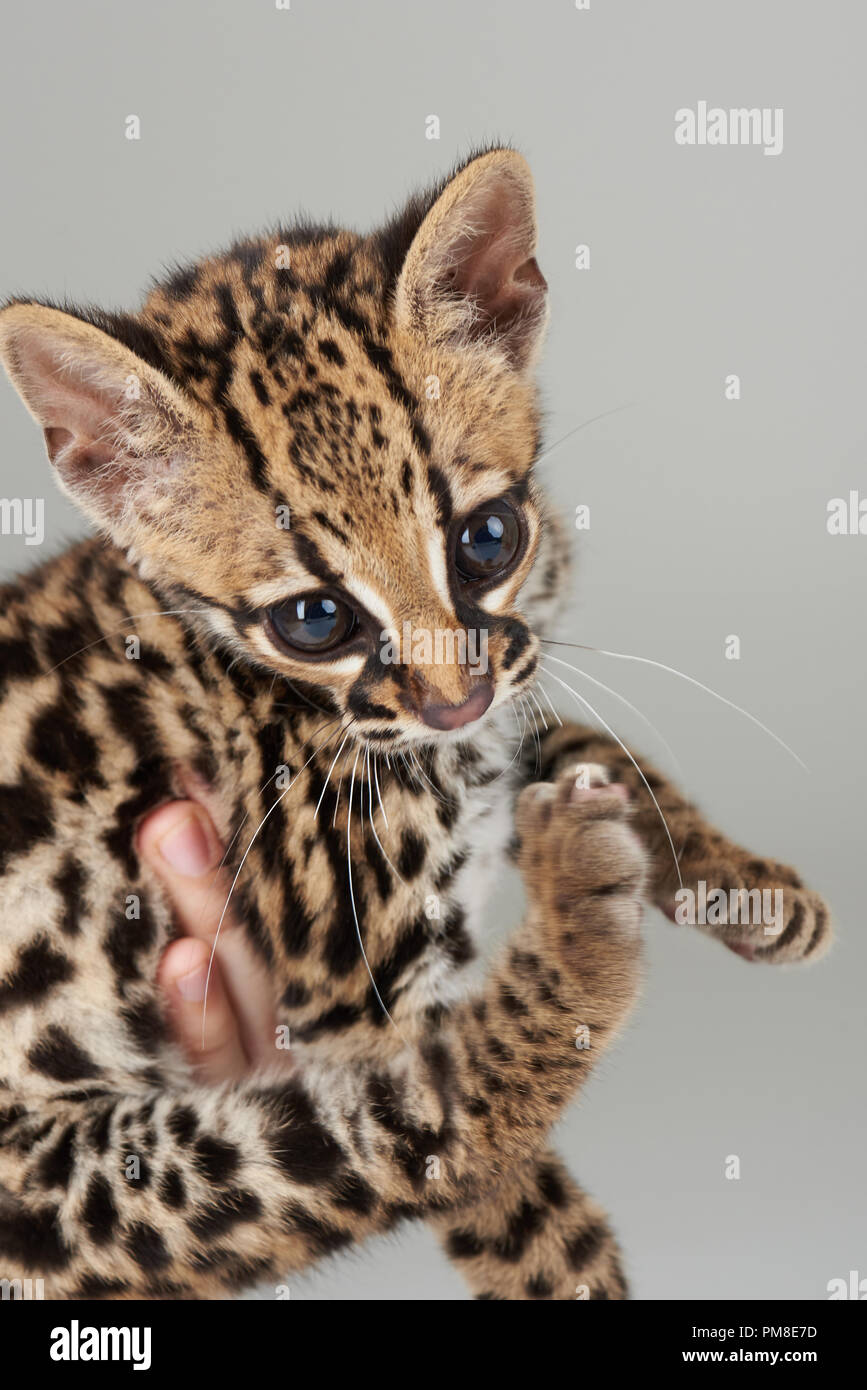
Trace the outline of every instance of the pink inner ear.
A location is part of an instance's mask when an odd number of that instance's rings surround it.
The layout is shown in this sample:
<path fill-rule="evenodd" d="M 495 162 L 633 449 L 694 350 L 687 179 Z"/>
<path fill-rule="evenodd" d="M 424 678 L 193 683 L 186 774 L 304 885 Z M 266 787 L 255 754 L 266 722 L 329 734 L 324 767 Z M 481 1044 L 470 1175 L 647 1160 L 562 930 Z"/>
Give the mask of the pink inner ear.
<path fill-rule="evenodd" d="M 152 498 L 154 480 L 189 459 L 192 443 L 199 438 L 200 417 L 170 380 L 100 329 L 60 311 L 37 305 L 12 305 L 0 315 L 0 350 L 18 391 L 43 430 L 48 455 L 64 488 L 77 499 L 91 518 L 110 527 L 126 519 L 129 507 L 140 505 L 146 495 Z"/>
<path fill-rule="evenodd" d="M 19 350 L 22 374 L 29 400 L 41 419 L 48 456 L 66 485 L 73 493 L 84 488 L 111 513 L 127 474 L 120 460 L 116 470 L 105 469 L 116 457 L 113 438 L 119 421 L 120 385 L 110 370 L 106 370 L 102 381 L 96 384 L 100 363 L 89 363 L 92 374 L 88 380 L 83 373 L 84 363 L 70 364 L 67 359 L 69 345 L 61 340 L 44 342 L 33 334 L 24 336 Z"/>
<path fill-rule="evenodd" d="M 130 474 L 128 460 L 117 456 L 117 451 L 108 443 L 87 440 L 65 429 L 56 427 L 43 430 L 49 458 L 67 487 L 74 493 L 85 490 L 93 500 L 98 499 L 109 515 L 114 513 L 120 501 L 120 493 Z"/>
<path fill-rule="evenodd" d="M 481 312 L 476 337 L 493 330 L 507 340 L 510 332 L 523 318 L 531 318 L 543 309 L 547 285 L 534 256 L 535 228 L 523 202 L 507 181 L 499 179 L 495 185 L 468 199 L 469 206 L 461 209 L 467 224 L 449 243 L 439 278 L 443 289 L 474 300 Z"/>
<path fill-rule="evenodd" d="M 534 257 L 523 259 L 503 237 L 492 242 L 489 248 L 472 253 L 454 279 L 463 293 L 473 297 L 499 332 L 506 331 L 516 318 L 538 303 L 547 290 L 547 284 Z"/>
<path fill-rule="evenodd" d="M 59 452 L 73 441 L 74 437 L 70 431 L 59 427 L 48 427 L 43 431 L 49 460 L 54 463 Z"/>

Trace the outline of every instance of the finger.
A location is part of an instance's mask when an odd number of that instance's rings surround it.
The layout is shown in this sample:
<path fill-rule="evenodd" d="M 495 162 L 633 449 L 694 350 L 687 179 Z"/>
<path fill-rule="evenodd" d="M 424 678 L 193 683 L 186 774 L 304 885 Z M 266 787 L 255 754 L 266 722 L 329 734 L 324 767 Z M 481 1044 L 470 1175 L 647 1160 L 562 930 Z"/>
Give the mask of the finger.
<path fill-rule="evenodd" d="M 273 989 L 265 971 L 231 913 L 225 910 L 233 888 L 230 873 L 220 868 L 224 849 L 207 812 L 195 800 L 172 802 L 159 808 L 143 821 L 138 838 L 139 854 L 157 875 L 168 893 L 176 921 L 185 935 L 213 945 L 216 939 L 225 995 L 234 1011 L 245 1051 L 252 1061 L 273 1062 L 275 1050 L 275 1025 Z"/>
<path fill-rule="evenodd" d="M 160 807 L 143 821 L 138 837 L 139 854 L 154 869 L 169 892 L 176 919 L 184 934 L 212 941 L 218 927 L 231 884 L 227 874 L 219 868 L 223 857 L 223 848 L 207 813 L 195 801 L 177 801 Z"/>
<path fill-rule="evenodd" d="M 211 1084 L 243 1077 L 248 1069 L 248 1062 L 233 1009 L 225 991 L 219 966 L 214 962 L 208 979 L 210 950 L 206 942 L 193 938 L 184 938 L 171 943 L 164 954 L 159 967 L 158 980 L 168 1002 L 173 1031 L 201 1079 Z M 207 1008 L 204 1002 L 207 983 Z"/>

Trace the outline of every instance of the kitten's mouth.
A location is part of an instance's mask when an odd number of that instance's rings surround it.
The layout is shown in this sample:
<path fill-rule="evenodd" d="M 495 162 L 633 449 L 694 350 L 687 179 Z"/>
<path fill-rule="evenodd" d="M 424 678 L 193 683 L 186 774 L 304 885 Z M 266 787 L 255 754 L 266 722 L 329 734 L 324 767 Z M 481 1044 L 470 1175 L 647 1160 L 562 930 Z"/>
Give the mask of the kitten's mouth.
<path fill-rule="evenodd" d="M 411 749 L 420 750 L 424 749 L 435 750 L 444 746 L 471 742 L 482 727 L 488 723 L 490 715 L 501 706 L 491 699 L 479 715 L 455 727 L 439 729 L 416 720 L 413 725 L 401 730 L 380 730 L 369 733 L 359 730 L 356 737 L 360 744 L 368 744 L 371 749 L 386 754 L 393 752 L 397 753 Z"/>
<path fill-rule="evenodd" d="M 434 749 L 448 745 L 470 743 L 492 717 L 509 707 L 514 711 L 521 705 L 529 722 L 529 729 L 536 732 L 548 726 L 540 706 L 537 715 L 527 698 L 535 684 L 535 680 L 524 681 L 518 688 L 486 677 L 478 678 L 468 698 L 459 704 L 438 703 L 415 706 L 405 712 L 412 714 L 412 723 L 400 728 L 390 727 L 368 730 L 362 727 L 355 730 L 355 739 L 361 744 L 368 744 L 372 750 L 386 754 L 411 749 Z"/>

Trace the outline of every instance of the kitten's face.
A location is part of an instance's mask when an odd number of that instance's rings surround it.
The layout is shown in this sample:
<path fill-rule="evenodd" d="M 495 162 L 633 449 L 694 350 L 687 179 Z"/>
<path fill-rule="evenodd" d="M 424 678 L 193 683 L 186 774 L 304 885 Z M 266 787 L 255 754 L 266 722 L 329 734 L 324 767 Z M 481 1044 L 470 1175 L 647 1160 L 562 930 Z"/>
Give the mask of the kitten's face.
<path fill-rule="evenodd" d="M 256 665 L 322 691 L 358 737 L 385 744 L 459 736 L 533 680 L 538 647 L 526 610 L 527 579 L 546 539 L 531 468 L 537 448 L 537 412 L 530 374 L 545 318 L 545 286 L 533 257 L 535 231 L 528 171 L 519 157 L 502 150 L 469 163 L 429 204 L 411 206 L 402 221 L 367 239 L 346 233 L 275 234 L 177 275 L 154 290 L 136 320 L 96 319 L 111 335 L 54 310 L 23 304 L 4 311 L 6 364 L 42 425 L 61 480 L 158 586 L 169 608 L 195 610 L 192 618 Z M 546 588 L 555 588 L 557 566 L 546 561 Z"/>
<path fill-rule="evenodd" d="M 397 328 L 378 303 L 352 287 L 374 276 L 360 245 L 341 298 L 370 326 L 375 353 L 337 311 L 319 308 L 302 286 L 318 283 L 340 248 L 330 241 L 293 251 L 294 288 L 283 288 L 278 271 L 252 279 L 267 301 L 292 305 L 278 320 L 290 342 L 265 353 L 256 324 L 256 297 L 239 271 L 224 264 L 200 271 L 202 285 L 182 302 L 196 323 L 207 323 L 214 307 L 211 279 L 228 280 L 242 332 L 226 397 L 255 437 L 265 460 L 266 489 L 250 483 L 250 466 L 213 407 L 212 374 L 187 388 L 209 409 L 216 435 L 213 448 L 246 486 L 214 495 L 207 470 L 195 470 L 196 493 L 190 504 L 201 528 L 196 564 L 187 566 L 187 540 L 170 560 L 164 548 L 152 572 L 174 607 L 206 605 L 211 626 L 237 650 L 290 678 L 327 689 L 339 710 L 357 719 L 356 730 L 366 738 L 428 738 L 509 699 L 532 675 L 537 644 L 515 600 L 539 550 L 540 516 L 528 475 L 536 448 L 536 415 L 530 387 L 487 354 L 435 347 Z M 179 304 L 158 292 L 146 312 L 178 318 Z M 280 254 L 274 241 L 260 255 L 267 267 Z"/>

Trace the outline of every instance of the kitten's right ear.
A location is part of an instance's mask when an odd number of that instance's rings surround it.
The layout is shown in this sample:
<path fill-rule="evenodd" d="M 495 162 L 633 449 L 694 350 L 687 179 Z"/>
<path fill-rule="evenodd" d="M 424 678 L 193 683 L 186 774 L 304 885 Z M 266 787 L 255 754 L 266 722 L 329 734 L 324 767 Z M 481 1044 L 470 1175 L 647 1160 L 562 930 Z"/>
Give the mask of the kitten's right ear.
<path fill-rule="evenodd" d="M 191 457 L 201 426 L 193 406 L 166 377 L 106 332 L 68 313 L 37 303 L 13 303 L 0 312 L 0 358 L 24 402 L 43 430 L 47 451 L 63 488 L 93 520 L 124 542 L 125 520 L 132 520 L 137 502 L 160 491 L 160 479 L 175 473 L 186 457 Z"/>
<path fill-rule="evenodd" d="M 503 355 L 512 368 L 524 373 L 533 367 L 548 317 L 547 285 L 535 258 L 537 230 L 533 181 L 528 162 L 513 149 L 496 149 L 471 160 L 447 182 L 423 219 L 408 250 L 395 290 L 395 312 L 397 323 L 432 341 L 486 348 Z"/>

